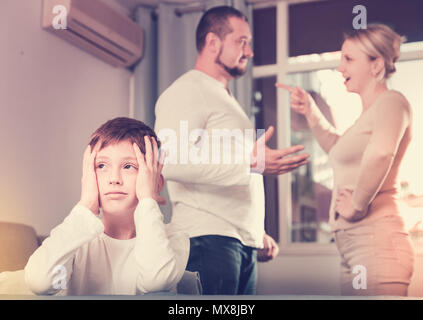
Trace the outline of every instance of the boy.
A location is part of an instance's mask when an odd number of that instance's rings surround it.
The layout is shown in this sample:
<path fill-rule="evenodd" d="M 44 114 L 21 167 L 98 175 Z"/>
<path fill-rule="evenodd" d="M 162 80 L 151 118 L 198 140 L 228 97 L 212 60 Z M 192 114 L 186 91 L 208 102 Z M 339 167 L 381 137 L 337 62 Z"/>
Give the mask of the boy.
<path fill-rule="evenodd" d="M 168 291 L 174 289 L 184 273 L 189 253 L 189 240 L 185 234 L 170 234 L 164 224 L 158 204 L 166 201 L 159 195 L 164 183 L 161 173 L 163 161 L 159 161 L 159 142 L 153 130 L 140 121 L 128 118 L 116 118 L 107 122 L 94 132 L 84 154 L 81 199 L 61 224 L 52 230 L 50 235 L 30 258 L 25 268 L 25 280 L 30 289 L 37 294 L 99 295 L 120 294 L 130 295 L 161 291 Z M 102 208 L 102 219 L 99 218 L 99 208 Z"/>

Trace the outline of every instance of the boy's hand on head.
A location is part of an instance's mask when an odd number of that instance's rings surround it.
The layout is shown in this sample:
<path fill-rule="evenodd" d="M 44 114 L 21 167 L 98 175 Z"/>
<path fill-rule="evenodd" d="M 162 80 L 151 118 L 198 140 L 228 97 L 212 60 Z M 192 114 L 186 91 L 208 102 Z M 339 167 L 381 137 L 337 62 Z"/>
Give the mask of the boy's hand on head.
<path fill-rule="evenodd" d="M 136 187 L 136 193 L 139 201 L 146 198 L 151 198 L 155 200 L 160 204 L 166 204 L 166 199 L 160 195 L 160 189 L 161 173 L 164 161 L 163 155 L 159 156 L 159 152 L 156 140 L 147 136 L 144 137 L 146 152 L 144 156 L 135 142 L 133 146 L 139 166 Z"/>
<path fill-rule="evenodd" d="M 97 154 L 97 150 L 95 148 L 92 152 L 89 144 L 84 152 L 83 161 L 83 172 L 81 182 L 81 198 L 78 204 L 82 205 L 86 207 L 90 210 L 96 215 L 100 214 L 99 213 L 99 196 L 97 179 L 95 169 L 95 159 Z"/>

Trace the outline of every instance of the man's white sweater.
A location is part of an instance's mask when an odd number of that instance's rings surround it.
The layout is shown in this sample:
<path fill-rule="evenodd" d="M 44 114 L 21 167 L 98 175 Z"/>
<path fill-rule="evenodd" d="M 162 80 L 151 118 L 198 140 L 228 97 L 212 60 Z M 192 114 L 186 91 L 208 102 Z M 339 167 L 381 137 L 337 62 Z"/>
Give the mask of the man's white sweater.
<path fill-rule="evenodd" d="M 250 157 L 255 137 L 253 125 L 242 108 L 221 82 L 198 70 L 191 70 L 180 77 L 161 95 L 156 105 L 156 120 L 155 129 L 162 143 L 163 148 L 168 151 L 168 158 L 163 170 L 173 208 L 172 227 L 186 232 L 192 237 L 207 235 L 222 235 L 238 239 L 245 245 L 258 248 L 263 246 L 264 224 L 264 215 L 265 209 L 263 179 L 261 175 L 250 173 Z M 224 139 L 228 141 L 225 146 Z"/>

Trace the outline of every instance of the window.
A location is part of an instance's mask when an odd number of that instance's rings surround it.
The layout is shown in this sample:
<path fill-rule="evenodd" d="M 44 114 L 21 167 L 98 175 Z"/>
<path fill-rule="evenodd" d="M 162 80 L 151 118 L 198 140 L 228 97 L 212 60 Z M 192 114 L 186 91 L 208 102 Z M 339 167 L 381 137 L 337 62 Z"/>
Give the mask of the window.
<path fill-rule="evenodd" d="M 282 249 L 286 252 L 299 253 L 304 248 L 306 253 L 315 252 L 317 247 L 326 252 L 335 252 L 328 222 L 328 215 L 333 179 L 332 172 L 326 153 L 320 148 L 301 115 L 289 112 L 289 95 L 274 89 L 274 82 L 283 82 L 289 85 L 300 86 L 311 93 L 322 111 L 341 133 L 351 126 L 361 113 L 361 102 L 358 95 L 347 92 L 343 84 L 344 80 L 336 69 L 339 63 L 340 52 L 330 52 L 292 57 L 288 57 L 288 22 L 289 4 L 280 2 L 276 5 L 269 5 L 275 12 L 276 44 L 271 46 L 276 48 L 276 61 L 263 59 L 255 63 L 253 70 L 254 84 L 255 117 L 257 128 L 266 128 L 271 124 L 276 126 L 278 139 L 271 141 L 273 147 L 283 148 L 291 144 L 303 144 L 311 157 L 310 165 L 304 166 L 290 174 L 265 182 L 266 202 L 272 202 L 266 204 L 266 230 L 278 235 Z M 402 55 L 397 65 L 397 71 L 389 82 L 389 87 L 403 93 L 411 103 L 414 111 L 414 138 L 404 159 L 400 178 L 405 220 L 409 228 L 414 226 L 412 235 L 416 242 L 423 242 L 423 223 L 418 224 L 423 218 L 423 173 L 419 151 L 423 144 L 423 129 L 417 125 L 423 122 L 423 109 L 419 106 L 423 101 L 421 86 L 423 70 L 423 42 L 413 42 L 402 45 Z M 259 5 L 255 10 L 264 10 L 264 5 Z M 271 229 L 275 224 L 279 226 L 278 230 Z M 261 36 L 254 33 L 254 41 Z M 260 44 L 255 42 L 255 47 Z"/>
<path fill-rule="evenodd" d="M 411 231 L 412 238 L 419 243 L 423 243 L 423 227 L 421 222 L 423 221 L 423 171 L 421 167 L 422 157 L 421 152 L 423 145 L 423 128 L 421 125 L 423 122 L 423 112 L 422 107 L 423 97 L 422 86 L 421 88 L 423 69 L 423 57 L 419 60 L 401 61 L 396 64 L 397 71 L 391 79 L 391 87 L 403 93 L 409 101 L 413 110 L 413 139 L 404 158 L 400 173 L 401 193 L 401 198 L 403 201 L 403 216 L 407 226 Z M 413 45 L 423 51 L 423 42 L 419 43 Z"/>
<path fill-rule="evenodd" d="M 253 11 L 253 32 L 262 36 L 254 37 L 254 66 L 267 65 L 272 65 L 276 63 L 276 7 L 272 7 L 260 8 Z M 274 85 L 277 77 L 273 75 L 268 77 L 256 78 L 253 83 L 253 112 L 256 128 L 262 128 L 266 129 L 272 124 L 276 129 L 276 116 L 277 112 L 276 89 Z M 264 179 L 266 214 L 265 219 L 265 228 L 267 233 L 277 241 L 279 238 L 279 228 L 278 193 L 278 186 L 277 177 L 265 176 Z M 274 135 L 267 145 L 275 149 L 277 146 L 276 135 Z"/>
<path fill-rule="evenodd" d="M 306 167 L 292 173 L 292 203 L 291 242 L 310 242 L 327 243 L 332 241 L 327 223 L 332 187 L 332 174 L 327 155 L 321 150 L 302 116 L 291 113 L 291 144 L 303 144 L 311 155 L 311 163 Z M 312 95 L 322 112 L 331 123 L 342 133 L 359 117 L 361 110 L 361 103 L 358 95 L 347 92 L 343 84 L 344 79 L 334 68 L 315 71 L 288 74 L 287 83 L 293 86 L 299 86 L 307 90 Z M 414 138 L 408 149 L 401 168 L 400 179 L 403 216 L 409 229 L 413 230 L 412 234 L 415 240 L 423 243 L 423 226 L 418 225 L 423 219 L 423 173 L 420 169 L 419 149 L 423 144 L 423 131 L 420 126 L 414 125 Z M 413 124 L 423 123 L 423 113 L 419 107 L 419 102 L 423 101 L 423 93 L 419 87 L 423 70 L 423 59 L 418 60 L 401 61 L 396 64 L 397 71 L 388 82 L 390 88 L 402 92 L 410 102 L 413 110 Z"/>
<path fill-rule="evenodd" d="M 292 111 L 290 115 L 291 145 L 303 144 L 307 151 L 311 155 L 309 164 L 292 173 L 292 210 L 291 233 L 291 242 L 308 242 L 329 243 L 333 241 L 328 223 L 329 217 L 329 211 L 333 186 L 333 176 L 327 155 L 320 147 L 308 126 L 305 117 Z M 343 78 L 336 70 L 329 69 L 308 72 L 294 73 L 287 75 L 287 84 L 301 87 L 310 93 L 323 114 L 333 126 L 342 133 L 360 116 L 361 105 L 359 97 L 346 91 Z"/>
<path fill-rule="evenodd" d="M 276 124 L 277 112 L 276 108 L 277 104 L 276 99 L 276 89 L 274 85 L 276 78 L 275 76 L 255 79 L 253 83 L 253 90 L 254 94 L 253 98 L 254 104 L 253 110 L 256 128 L 262 128 L 266 129 L 271 125 L 276 128 Z M 266 212 L 265 221 L 265 228 L 267 233 L 277 241 L 279 238 L 279 214 L 277 198 L 278 198 L 278 184 L 277 177 L 273 176 L 264 176 L 265 200 L 265 208 Z M 270 148 L 277 149 L 277 142 L 276 135 L 274 135 L 267 144 Z"/>
<path fill-rule="evenodd" d="M 254 55 L 253 60 L 255 66 L 266 65 L 271 65 L 276 63 L 276 7 L 272 6 L 267 8 L 255 9 L 253 12 L 253 33 L 261 36 L 254 37 Z"/>

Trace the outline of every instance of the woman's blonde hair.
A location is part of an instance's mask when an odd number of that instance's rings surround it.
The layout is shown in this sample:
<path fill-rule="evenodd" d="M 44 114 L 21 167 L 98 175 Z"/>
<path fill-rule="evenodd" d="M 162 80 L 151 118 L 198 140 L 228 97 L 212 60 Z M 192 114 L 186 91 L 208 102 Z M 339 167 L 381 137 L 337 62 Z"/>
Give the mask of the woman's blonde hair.
<path fill-rule="evenodd" d="M 368 55 L 371 60 L 374 60 L 379 57 L 383 58 L 386 67 L 381 72 L 378 77 L 379 80 L 387 79 L 396 71 L 395 64 L 400 55 L 400 46 L 405 41 L 405 37 L 399 35 L 388 26 L 381 24 L 369 24 L 366 29 L 360 29 L 344 34 L 344 40 L 351 40 L 356 41 L 363 51 Z"/>

